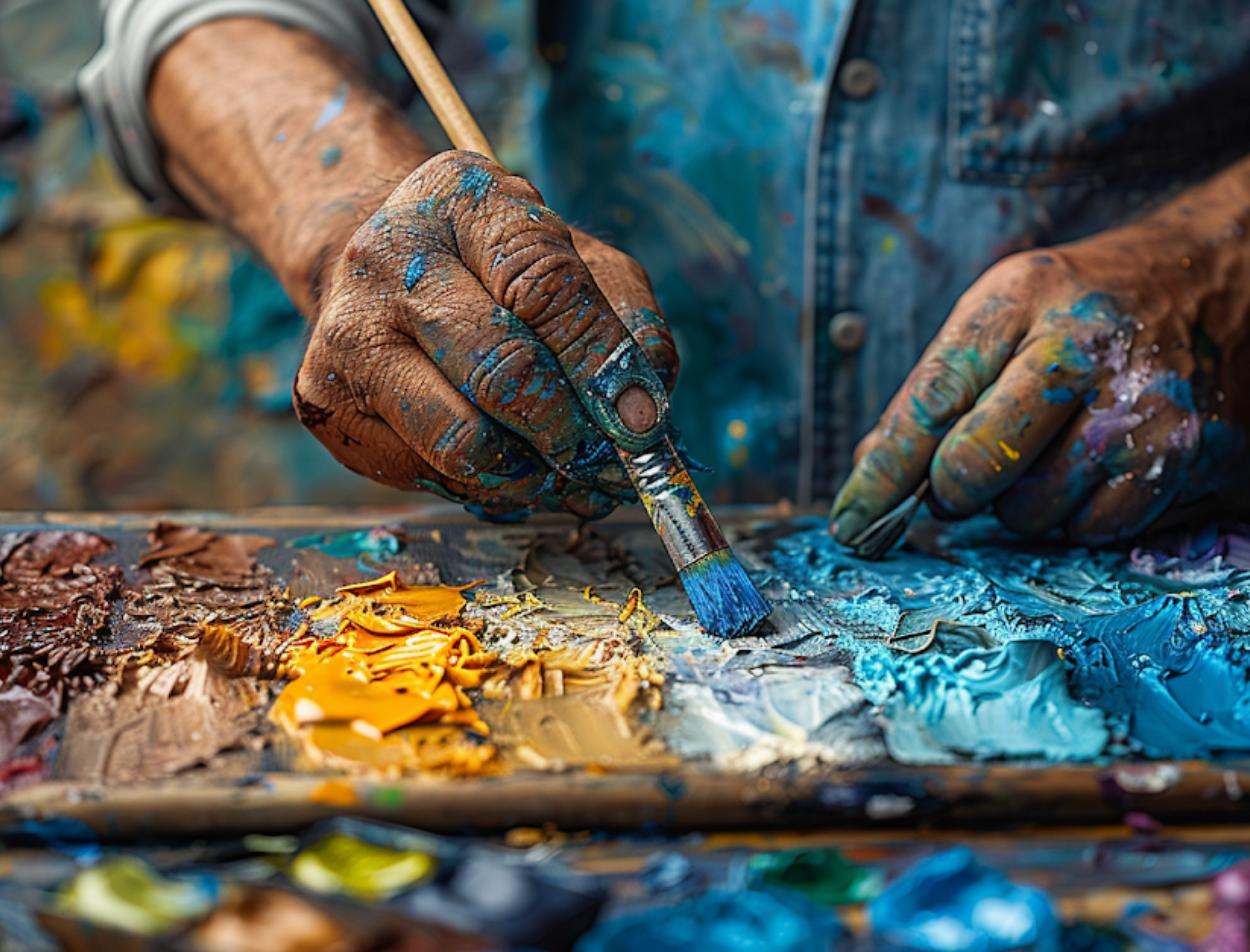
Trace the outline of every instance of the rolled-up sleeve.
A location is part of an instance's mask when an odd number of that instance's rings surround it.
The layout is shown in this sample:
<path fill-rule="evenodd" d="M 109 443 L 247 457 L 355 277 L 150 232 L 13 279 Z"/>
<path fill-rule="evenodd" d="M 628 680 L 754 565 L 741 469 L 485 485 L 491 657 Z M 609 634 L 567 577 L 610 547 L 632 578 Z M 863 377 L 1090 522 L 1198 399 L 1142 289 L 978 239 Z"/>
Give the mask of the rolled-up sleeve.
<path fill-rule="evenodd" d="M 243 16 L 261 17 L 308 30 L 366 65 L 385 40 L 364 0 L 104 0 L 103 44 L 93 59 L 80 71 L 78 82 L 83 101 L 98 131 L 103 134 L 122 173 L 158 210 L 174 213 L 188 211 L 163 173 L 160 152 L 147 114 L 146 89 L 151 70 L 161 54 L 190 29 L 214 19 Z"/>

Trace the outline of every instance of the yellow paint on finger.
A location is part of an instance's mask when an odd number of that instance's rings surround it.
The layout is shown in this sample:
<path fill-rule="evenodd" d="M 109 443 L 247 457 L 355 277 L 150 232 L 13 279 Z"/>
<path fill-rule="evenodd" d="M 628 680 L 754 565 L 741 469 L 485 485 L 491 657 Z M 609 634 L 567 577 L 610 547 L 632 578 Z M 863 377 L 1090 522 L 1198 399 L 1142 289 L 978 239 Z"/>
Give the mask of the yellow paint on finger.
<path fill-rule="evenodd" d="M 1011 447 L 1003 441 L 999 440 L 998 444 L 999 446 L 1010 460 L 1017 461 L 1020 459 L 1021 455 L 1019 451 Z"/>

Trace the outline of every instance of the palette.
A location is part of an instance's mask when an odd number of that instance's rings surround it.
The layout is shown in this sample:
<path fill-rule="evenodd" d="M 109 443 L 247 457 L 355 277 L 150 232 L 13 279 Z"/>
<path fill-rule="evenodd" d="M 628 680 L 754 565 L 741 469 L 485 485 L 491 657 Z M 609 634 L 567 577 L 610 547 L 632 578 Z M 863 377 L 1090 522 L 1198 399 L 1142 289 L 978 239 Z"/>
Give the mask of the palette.
<path fill-rule="evenodd" d="M 755 635 L 723 643 L 701 633 L 650 525 L 624 514 L 590 528 L 555 519 L 491 527 L 439 507 L 395 513 L 305 512 L 179 515 L 176 524 L 143 516 L 7 518 L 0 607 L 31 630 L 0 688 L 8 724 L 26 724 L 0 757 L 0 826 L 59 816 L 115 836 L 277 831 L 346 813 L 450 832 L 526 826 L 695 829 L 840 824 L 902 826 L 1118 820 L 1129 813 L 1209 822 L 1245 817 L 1250 731 L 1239 700 L 1250 669 L 1241 643 L 1250 632 L 1250 579 L 1224 537 L 1158 540 L 1137 552 L 1090 553 L 1008 539 L 991 523 L 917 525 L 907 546 L 882 563 L 862 563 L 830 542 L 819 520 L 753 510 L 725 514 L 741 560 L 777 608 Z"/>

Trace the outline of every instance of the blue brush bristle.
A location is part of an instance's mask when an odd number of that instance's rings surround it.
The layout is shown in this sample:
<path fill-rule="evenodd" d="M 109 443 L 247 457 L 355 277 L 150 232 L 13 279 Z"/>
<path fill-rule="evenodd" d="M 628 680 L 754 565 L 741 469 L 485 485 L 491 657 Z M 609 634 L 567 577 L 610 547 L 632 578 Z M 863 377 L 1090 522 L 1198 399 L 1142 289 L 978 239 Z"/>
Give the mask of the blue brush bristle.
<path fill-rule="evenodd" d="M 746 634 L 770 613 L 771 607 L 758 592 L 730 549 L 724 548 L 698 559 L 680 572 L 681 581 L 701 624 L 708 633 L 725 638 Z"/>

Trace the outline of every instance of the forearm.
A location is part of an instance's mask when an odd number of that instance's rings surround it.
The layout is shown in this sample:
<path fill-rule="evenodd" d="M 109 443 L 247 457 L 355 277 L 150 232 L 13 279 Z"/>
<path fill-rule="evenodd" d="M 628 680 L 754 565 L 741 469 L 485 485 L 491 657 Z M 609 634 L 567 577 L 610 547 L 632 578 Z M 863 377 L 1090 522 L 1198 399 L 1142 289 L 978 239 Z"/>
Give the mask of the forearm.
<path fill-rule="evenodd" d="M 268 263 L 303 314 L 315 318 L 328 269 L 356 229 L 431 151 L 391 104 L 369 88 L 341 55 L 312 35 L 263 20 L 239 18 L 214 21 L 191 30 L 165 53 L 153 72 L 148 94 L 151 120 L 163 148 L 166 175 L 187 201 L 205 216 L 234 230 Z"/>

